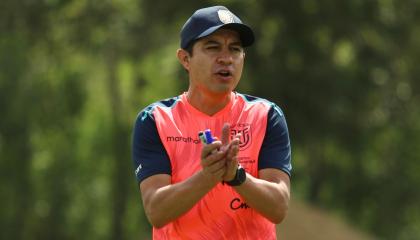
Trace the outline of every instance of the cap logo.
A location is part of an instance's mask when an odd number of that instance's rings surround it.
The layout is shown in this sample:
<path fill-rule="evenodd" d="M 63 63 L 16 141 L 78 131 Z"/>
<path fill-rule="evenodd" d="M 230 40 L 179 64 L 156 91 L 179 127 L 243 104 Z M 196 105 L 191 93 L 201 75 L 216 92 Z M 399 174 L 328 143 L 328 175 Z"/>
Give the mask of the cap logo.
<path fill-rule="evenodd" d="M 230 11 L 226 10 L 218 10 L 217 14 L 218 12 L 219 19 L 222 23 L 226 24 L 230 23 L 234 23 L 234 19 L 233 15 Z"/>

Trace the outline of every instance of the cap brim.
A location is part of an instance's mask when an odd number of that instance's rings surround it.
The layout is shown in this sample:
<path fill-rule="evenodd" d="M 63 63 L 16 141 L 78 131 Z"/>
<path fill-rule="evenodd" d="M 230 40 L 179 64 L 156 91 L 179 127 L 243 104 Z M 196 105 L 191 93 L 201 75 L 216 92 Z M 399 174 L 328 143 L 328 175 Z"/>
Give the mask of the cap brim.
<path fill-rule="evenodd" d="M 238 32 L 240 36 L 241 42 L 243 47 L 246 47 L 252 45 L 255 39 L 254 34 L 251 28 L 248 26 L 244 24 L 238 23 L 227 23 L 229 24 L 224 24 L 216 26 L 214 26 L 208 29 L 195 38 L 195 40 L 205 37 L 209 35 L 222 28 L 227 29 L 231 29 Z"/>

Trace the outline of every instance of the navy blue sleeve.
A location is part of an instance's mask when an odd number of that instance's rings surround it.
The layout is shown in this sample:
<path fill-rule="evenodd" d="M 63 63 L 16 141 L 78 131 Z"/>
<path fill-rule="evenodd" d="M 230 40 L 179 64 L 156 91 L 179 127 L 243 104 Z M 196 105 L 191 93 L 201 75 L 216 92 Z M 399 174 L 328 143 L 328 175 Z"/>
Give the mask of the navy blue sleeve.
<path fill-rule="evenodd" d="M 266 132 L 259 155 L 258 169 L 270 168 L 274 168 L 279 169 L 285 172 L 291 177 L 292 164 L 291 166 L 291 148 L 288 130 L 285 118 L 283 113 L 277 105 L 273 104 L 268 113 L 267 122 L 267 127 Z"/>
<path fill-rule="evenodd" d="M 150 176 L 157 174 L 167 174 L 171 175 L 171 165 L 169 157 L 160 139 L 154 119 L 150 107 L 143 110 L 138 116 L 134 128 L 132 142 L 132 157 L 136 176 L 138 183 Z"/>

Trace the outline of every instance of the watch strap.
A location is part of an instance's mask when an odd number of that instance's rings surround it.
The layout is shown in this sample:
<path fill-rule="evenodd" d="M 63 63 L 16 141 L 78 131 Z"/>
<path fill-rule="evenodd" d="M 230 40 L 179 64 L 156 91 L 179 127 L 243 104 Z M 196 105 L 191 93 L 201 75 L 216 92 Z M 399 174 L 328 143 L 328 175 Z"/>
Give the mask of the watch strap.
<path fill-rule="evenodd" d="M 236 172 L 234 179 L 230 181 L 224 182 L 225 183 L 230 186 L 238 186 L 245 182 L 246 178 L 246 173 L 244 169 L 239 165 Z"/>

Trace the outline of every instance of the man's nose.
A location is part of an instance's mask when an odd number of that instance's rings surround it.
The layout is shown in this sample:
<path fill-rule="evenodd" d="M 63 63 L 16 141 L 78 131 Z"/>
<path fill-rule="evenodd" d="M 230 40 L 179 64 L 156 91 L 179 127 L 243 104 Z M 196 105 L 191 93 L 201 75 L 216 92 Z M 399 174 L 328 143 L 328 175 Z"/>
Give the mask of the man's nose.
<path fill-rule="evenodd" d="M 231 52 L 227 49 L 223 49 L 220 53 L 220 54 L 217 59 L 217 61 L 219 64 L 228 65 L 232 64 L 233 60 L 233 57 Z"/>

